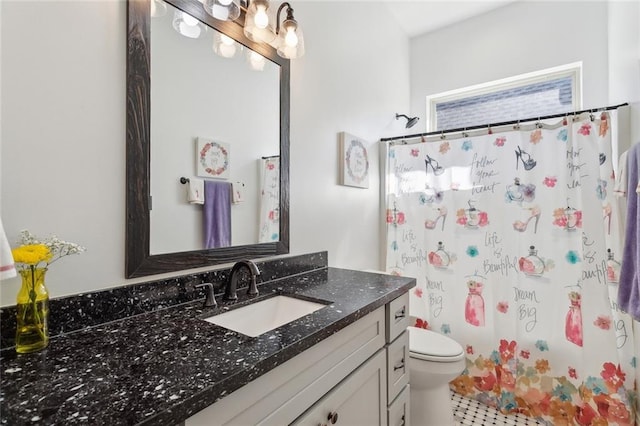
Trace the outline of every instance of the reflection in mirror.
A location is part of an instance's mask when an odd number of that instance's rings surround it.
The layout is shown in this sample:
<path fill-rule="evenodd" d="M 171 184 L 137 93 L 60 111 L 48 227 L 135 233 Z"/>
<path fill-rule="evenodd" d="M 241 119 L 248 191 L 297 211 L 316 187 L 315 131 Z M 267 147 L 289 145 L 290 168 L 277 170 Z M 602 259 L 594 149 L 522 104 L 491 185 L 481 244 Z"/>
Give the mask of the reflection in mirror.
<path fill-rule="evenodd" d="M 193 0 L 128 0 L 127 111 L 127 174 L 126 277 L 128 278 L 234 262 L 241 259 L 288 253 L 289 235 L 289 61 L 278 56 L 271 46 L 249 40 L 242 33 L 243 14 L 234 22 L 218 22 L 205 12 L 201 2 Z M 239 189 L 241 201 L 225 206 L 232 220 L 226 228 L 216 225 L 217 232 L 211 232 L 211 222 L 204 221 L 206 205 L 188 202 L 188 196 L 199 181 L 206 190 L 223 187 L 232 195 Z M 220 237 L 220 230 L 226 230 L 230 236 L 226 241 L 206 244 L 211 236 Z"/>
<path fill-rule="evenodd" d="M 150 215 L 150 254 L 158 254 L 279 241 L 278 232 L 269 232 L 277 227 L 279 176 L 274 159 L 264 161 L 263 157 L 278 157 L 280 144 L 279 123 L 279 66 L 224 34 L 203 24 L 169 4 L 166 14 L 151 19 L 151 182 L 152 209 Z M 189 178 L 186 184 L 180 184 L 180 177 Z M 209 197 L 203 196 L 205 182 Z"/>

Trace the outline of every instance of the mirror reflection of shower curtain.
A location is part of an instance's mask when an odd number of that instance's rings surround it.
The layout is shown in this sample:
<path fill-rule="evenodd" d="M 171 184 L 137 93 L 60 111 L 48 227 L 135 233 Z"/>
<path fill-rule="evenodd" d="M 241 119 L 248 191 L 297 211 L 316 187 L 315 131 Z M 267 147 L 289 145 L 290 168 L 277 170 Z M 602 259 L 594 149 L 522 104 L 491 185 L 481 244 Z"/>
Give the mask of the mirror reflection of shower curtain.
<path fill-rule="evenodd" d="M 258 242 L 261 243 L 279 241 L 279 190 L 280 160 L 279 156 L 264 158 L 260 160 L 261 174 L 261 190 L 260 194 L 259 231 Z"/>

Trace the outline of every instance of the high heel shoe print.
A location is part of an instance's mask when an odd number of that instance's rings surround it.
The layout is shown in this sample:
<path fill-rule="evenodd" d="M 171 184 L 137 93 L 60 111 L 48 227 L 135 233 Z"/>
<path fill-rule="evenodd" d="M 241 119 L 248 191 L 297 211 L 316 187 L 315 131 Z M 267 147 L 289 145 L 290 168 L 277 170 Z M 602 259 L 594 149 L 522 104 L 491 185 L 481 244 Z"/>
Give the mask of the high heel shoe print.
<path fill-rule="evenodd" d="M 441 230 L 443 230 L 447 214 L 447 210 L 445 207 L 441 207 L 437 209 L 438 213 L 438 215 L 435 220 L 427 219 L 425 222 L 425 228 L 427 229 L 434 230 L 437 225 L 439 220 L 442 219 L 442 225 Z"/>
<path fill-rule="evenodd" d="M 537 162 L 531 158 L 531 157 L 527 152 L 523 150 L 518 146 L 515 152 L 516 156 L 516 168 L 517 170 L 521 161 L 526 172 L 532 169 L 536 166 Z"/>
<path fill-rule="evenodd" d="M 427 173 L 428 173 L 430 167 L 432 171 L 436 176 L 443 174 L 441 173 L 444 173 L 444 168 L 434 159 L 428 155 L 427 155 L 425 160 L 425 164 Z"/>
<path fill-rule="evenodd" d="M 541 212 L 538 206 L 535 206 L 527 209 L 530 210 L 530 214 L 529 218 L 525 221 L 516 220 L 513 224 L 513 229 L 519 232 L 524 232 L 527 230 L 529 223 L 532 219 L 535 219 L 534 226 L 534 233 L 537 233 L 537 228 Z"/>

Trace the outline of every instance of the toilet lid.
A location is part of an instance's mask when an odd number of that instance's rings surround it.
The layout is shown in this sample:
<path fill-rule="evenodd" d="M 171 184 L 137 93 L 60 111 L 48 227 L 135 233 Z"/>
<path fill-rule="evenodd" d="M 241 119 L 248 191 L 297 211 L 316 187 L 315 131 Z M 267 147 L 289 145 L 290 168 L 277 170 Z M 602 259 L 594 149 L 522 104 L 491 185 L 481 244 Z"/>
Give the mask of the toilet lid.
<path fill-rule="evenodd" d="M 412 357 L 432 361 L 451 362 L 459 360 L 464 357 L 464 352 L 462 346 L 454 340 L 441 334 L 428 330 L 409 326 L 409 347 Z"/>

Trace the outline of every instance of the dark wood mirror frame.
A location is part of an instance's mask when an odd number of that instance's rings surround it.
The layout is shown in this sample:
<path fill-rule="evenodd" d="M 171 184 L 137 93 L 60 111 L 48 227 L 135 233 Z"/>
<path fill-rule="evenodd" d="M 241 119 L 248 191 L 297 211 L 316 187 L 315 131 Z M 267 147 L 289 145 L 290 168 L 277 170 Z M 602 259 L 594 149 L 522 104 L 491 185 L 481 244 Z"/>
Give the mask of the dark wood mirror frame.
<path fill-rule="evenodd" d="M 198 0 L 164 0 L 169 4 L 191 15 L 212 28 L 223 33 L 279 65 L 280 71 L 280 241 L 272 243 L 264 243 L 213 249 L 189 251 L 154 255 L 150 254 L 150 103 L 150 0 L 128 0 L 127 29 L 127 94 L 126 143 L 126 228 L 125 277 L 131 278 L 233 262 L 245 258 L 253 258 L 289 253 L 289 120 L 290 98 L 290 61 L 279 57 L 270 45 L 252 42 L 243 35 L 244 10 L 237 22 L 220 22 L 207 15 Z"/>

